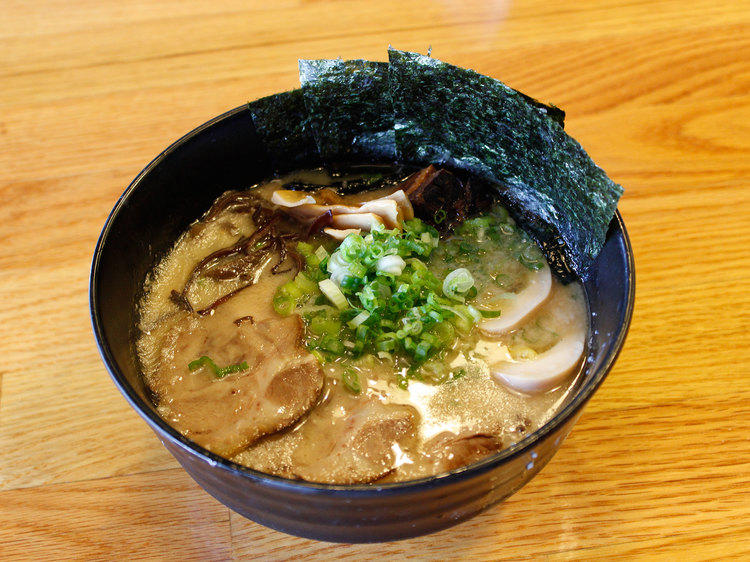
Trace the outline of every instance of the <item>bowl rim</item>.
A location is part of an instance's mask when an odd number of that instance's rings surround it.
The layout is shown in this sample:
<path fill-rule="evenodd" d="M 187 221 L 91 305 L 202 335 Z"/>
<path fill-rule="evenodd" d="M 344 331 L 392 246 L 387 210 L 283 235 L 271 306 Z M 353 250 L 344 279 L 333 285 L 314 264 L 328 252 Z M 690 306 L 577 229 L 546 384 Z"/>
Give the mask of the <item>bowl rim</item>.
<path fill-rule="evenodd" d="M 481 460 L 445 473 L 408 481 L 378 484 L 325 484 L 289 479 L 264 473 L 241 465 L 211 452 L 183 436 L 168 424 L 140 397 L 119 368 L 105 336 L 99 307 L 100 295 L 97 287 L 101 260 L 112 226 L 131 195 L 151 171 L 180 147 L 214 125 L 247 109 L 246 104 L 214 117 L 176 140 L 153 159 L 131 182 L 118 199 L 107 217 L 95 247 L 89 280 L 89 304 L 92 326 L 98 350 L 111 379 L 130 405 L 157 434 L 161 440 L 167 439 L 170 443 L 210 465 L 276 489 L 305 494 L 320 494 L 362 498 L 403 493 L 464 481 L 488 471 L 498 465 L 531 451 L 538 442 L 562 426 L 581 410 L 610 372 L 624 345 L 632 319 L 635 297 L 635 270 L 633 249 L 621 215 L 617 209 L 612 221 L 622 234 L 626 257 L 627 293 L 623 321 L 614 335 L 614 345 L 597 372 L 577 390 L 572 399 L 541 427 L 505 449 Z"/>

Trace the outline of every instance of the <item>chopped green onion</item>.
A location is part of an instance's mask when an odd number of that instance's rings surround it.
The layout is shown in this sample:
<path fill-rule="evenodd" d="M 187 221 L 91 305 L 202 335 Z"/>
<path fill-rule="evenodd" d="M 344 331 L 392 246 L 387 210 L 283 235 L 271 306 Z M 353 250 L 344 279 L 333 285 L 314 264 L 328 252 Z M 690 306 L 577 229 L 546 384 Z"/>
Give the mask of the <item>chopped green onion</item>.
<path fill-rule="evenodd" d="M 352 261 L 362 256 L 366 249 L 366 245 L 362 236 L 353 232 L 347 236 L 342 242 L 336 252 L 340 255 L 347 261 Z"/>
<path fill-rule="evenodd" d="M 282 315 L 289 315 L 294 309 L 300 301 L 308 296 L 295 281 L 291 281 L 279 287 L 273 298 L 273 306 L 275 311 Z"/>
<path fill-rule="evenodd" d="M 406 265 L 406 263 L 403 258 L 397 255 L 388 255 L 377 260 L 376 267 L 377 271 L 383 273 L 391 274 L 396 276 L 401 275 Z"/>
<path fill-rule="evenodd" d="M 355 332 L 356 333 L 356 337 L 358 341 L 365 342 L 368 336 L 369 330 L 368 326 L 364 325 L 358 325 Z"/>
<path fill-rule="evenodd" d="M 451 312 L 455 315 L 452 321 L 455 327 L 462 332 L 468 332 L 474 324 L 473 317 L 466 311 L 462 310 L 463 307 L 459 308 L 458 306 L 452 307 L 446 305 L 445 309 Z"/>
<path fill-rule="evenodd" d="M 229 374 L 243 371 L 249 368 L 248 364 L 244 361 L 240 363 L 231 365 L 221 368 L 208 356 L 201 356 L 201 357 L 189 363 L 188 367 L 190 371 L 194 371 L 202 367 L 209 367 L 219 379 Z"/>
<path fill-rule="evenodd" d="M 356 316 L 350 321 L 348 323 L 351 328 L 356 328 L 370 317 L 370 313 L 366 311 L 363 311 Z"/>
<path fill-rule="evenodd" d="M 415 358 L 418 362 L 422 362 L 426 359 L 431 347 L 430 343 L 423 340 L 417 346 L 414 354 Z"/>
<path fill-rule="evenodd" d="M 403 231 L 378 225 L 365 235 L 349 234 L 330 255 L 322 245 L 315 249 L 308 243 L 300 243 L 297 248 L 307 261 L 307 267 L 295 277 L 295 281 L 279 288 L 274 301 L 275 309 L 289 315 L 298 306 L 306 324 L 307 347 L 320 362 L 332 361 L 341 356 L 356 357 L 366 353 L 401 364 L 402 359 L 407 361 L 398 382 L 405 389 L 409 378 L 421 378 L 435 382 L 447 380 L 450 374 L 442 363 L 442 353 L 450 348 L 459 333 L 468 333 L 481 316 L 480 311 L 460 303 L 477 295 L 474 279 L 467 269 L 461 267 L 439 280 L 428 265 L 431 254 L 439 244 L 438 232 L 418 218 L 403 222 Z M 472 240 L 464 237 L 465 253 L 475 262 L 476 246 Z M 360 383 L 355 374 L 348 373 L 348 378 Z M 475 223 L 472 228 L 482 228 L 484 223 Z M 321 306 L 330 302 L 333 306 Z"/>
<path fill-rule="evenodd" d="M 337 336 L 341 330 L 342 326 L 341 319 L 333 314 L 323 313 L 319 313 L 306 318 L 307 322 L 307 328 L 310 333 L 316 336 Z"/>
<path fill-rule="evenodd" d="M 347 389 L 354 394 L 359 394 L 361 391 L 361 386 L 359 378 L 355 370 L 347 367 L 342 374 L 342 381 Z"/>
<path fill-rule="evenodd" d="M 408 390 L 409 382 L 408 378 L 406 374 L 402 372 L 401 372 L 397 374 L 397 385 L 404 390 Z"/>
<path fill-rule="evenodd" d="M 286 316 L 292 313 L 292 312 L 296 306 L 295 300 L 285 295 L 281 295 L 277 293 L 273 299 L 273 307 L 276 312 L 281 315 Z"/>
<path fill-rule="evenodd" d="M 350 307 L 345 296 L 334 282 L 329 279 L 324 279 L 318 283 L 320 290 L 340 311 Z"/>
<path fill-rule="evenodd" d="M 311 349 L 310 351 L 311 353 L 317 360 L 320 364 L 325 364 L 327 361 L 324 355 L 319 350 L 315 349 Z"/>
<path fill-rule="evenodd" d="M 482 319 L 482 315 L 481 314 L 476 308 L 471 305 L 467 305 L 467 310 L 474 320 L 474 322 L 477 322 Z"/>
<path fill-rule="evenodd" d="M 298 288 L 303 292 L 309 294 L 313 294 L 317 292 L 318 288 L 317 284 L 313 281 L 304 273 L 300 271 L 295 277 L 294 281 Z"/>
<path fill-rule="evenodd" d="M 451 378 L 454 380 L 462 377 L 466 375 L 466 369 L 464 368 L 459 368 L 457 369 L 451 373 Z"/>
<path fill-rule="evenodd" d="M 386 251 L 386 247 L 381 243 L 377 242 L 373 242 L 368 245 L 369 257 L 376 260 L 380 258 L 385 255 Z"/>
<path fill-rule="evenodd" d="M 358 290 L 362 285 L 362 279 L 346 273 L 340 281 L 340 288 L 348 292 L 352 292 Z"/>
<path fill-rule="evenodd" d="M 348 274 L 353 277 L 361 279 L 367 274 L 367 268 L 362 264 L 354 262 L 347 265 Z"/>
<path fill-rule="evenodd" d="M 297 243 L 297 251 L 304 256 L 307 256 L 313 254 L 313 246 L 308 243 L 301 241 Z"/>
<path fill-rule="evenodd" d="M 435 212 L 434 217 L 435 224 L 439 224 L 443 222 L 446 218 L 447 214 L 445 210 L 443 209 L 439 209 L 439 210 Z"/>
<path fill-rule="evenodd" d="M 449 273 L 445 278 L 442 287 L 443 293 L 446 297 L 464 302 L 465 298 L 464 296 L 474 285 L 474 279 L 470 272 L 465 268 L 459 268 Z"/>
<path fill-rule="evenodd" d="M 480 313 L 483 318 L 495 318 L 501 316 L 502 312 L 501 311 L 485 310 L 479 310 Z"/>

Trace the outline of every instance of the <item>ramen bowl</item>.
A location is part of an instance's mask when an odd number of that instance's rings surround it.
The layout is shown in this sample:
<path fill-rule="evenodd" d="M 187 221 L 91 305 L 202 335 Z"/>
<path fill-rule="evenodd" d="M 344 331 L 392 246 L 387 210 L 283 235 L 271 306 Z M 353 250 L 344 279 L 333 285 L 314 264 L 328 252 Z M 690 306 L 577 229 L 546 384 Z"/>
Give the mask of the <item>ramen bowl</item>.
<path fill-rule="evenodd" d="M 193 479 L 207 492 L 240 515 L 274 529 L 307 538 L 340 542 L 380 542 L 417 536 L 452 526 L 502 501 L 526 484 L 549 462 L 577 421 L 585 407 L 612 368 L 626 338 L 634 303 L 634 270 L 632 250 L 619 212 L 610 223 L 606 242 L 583 286 L 588 296 L 591 329 L 586 358 L 578 386 L 561 409 L 547 423 L 512 446 L 471 465 L 439 475 L 412 481 L 386 484 L 326 485 L 282 478 L 258 472 L 211 453 L 178 433 L 159 416 L 141 377 L 135 349 L 137 309 L 145 277 L 172 246 L 177 238 L 224 191 L 253 185 L 273 174 L 252 130 L 251 117 L 246 105 L 223 114 L 190 132 L 159 155 L 128 186 L 107 219 L 95 249 L 90 280 L 90 307 L 94 333 L 104 364 L 121 393 Z"/>

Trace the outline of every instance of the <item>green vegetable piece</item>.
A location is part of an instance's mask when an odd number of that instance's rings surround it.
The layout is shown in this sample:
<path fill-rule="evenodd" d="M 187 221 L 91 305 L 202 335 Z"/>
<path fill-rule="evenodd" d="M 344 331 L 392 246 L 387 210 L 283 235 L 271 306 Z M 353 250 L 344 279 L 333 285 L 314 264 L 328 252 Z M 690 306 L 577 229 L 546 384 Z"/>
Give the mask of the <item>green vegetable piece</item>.
<path fill-rule="evenodd" d="M 240 363 L 231 365 L 221 368 L 208 356 L 201 356 L 201 357 L 189 363 L 188 367 L 190 371 L 194 371 L 202 367 L 207 367 L 211 369 L 218 378 L 222 378 L 226 375 L 247 370 L 249 367 L 246 361 Z"/>
<path fill-rule="evenodd" d="M 502 312 L 500 311 L 484 310 L 480 310 L 480 314 L 485 318 L 495 318 L 501 316 Z"/>
<path fill-rule="evenodd" d="M 334 282 L 329 279 L 325 279 L 319 282 L 319 287 L 322 293 L 340 310 L 344 310 L 350 307 L 345 296 L 338 286 Z"/>
<path fill-rule="evenodd" d="M 398 372 L 397 377 L 397 386 L 404 390 L 408 390 L 409 383 L 409 379 L 405 376 Z"/>
<path fill-rule="evenodd" d="M 557 273 L 585 275 L 602 247 L 622 189 L 597 167 L 579 144 L 564 132 L 560 124 L 521 94 L 494 79 L 418 54 L 389 49 L 389 80 L 394 108 L 397 148 L 402 161 L 421 164 L 437 163 L 463 169 L 489 181 L 511 205 L 533 235 L 544 247 Z"/>
<path fill-rule="evenodd" d="M 273 307 L 275 311 L 279 314 L 283 316 L 287 316 L 292 313 L 296 305 L 295 300 L 285 295 L 281 295 L 277 293 L 273 299 Z"/>
<path fill-rule="evenodd" d="M 327 360 L 323 353 L 316 349 L 310 349 L 311 354 L 312 354 L 321 365 L 326 364 Z"/>
<path fill-rule="evenodd" d="M 358 394 L 362 391 L 360 381 L 358 375 L 354 369 L 346 368 L 342 374 L 342 381 L 347 389 L 354 394 Z"/>
<path fill-rule="evenodd" d="M 318 287 L 317 283 L 312 280 L 304 273 L 300 272 L 295 277 L 294 281 L 296 286 L 304 293 L 310 295 L 314 294 L 318 292 Z"/>
<path fill-rule="evenodd" d="M 337 60 L 299 60 L 300 79 L 313 133 L 321 155 L 325 161 L 364 161 L 370 163 L 374 161 L 391 161 L 396 160 L 395 135 L 388 84 L 388 63 L 359 60 Z"/>
<path fill-rule="evenodd" d="M 463 302 L 466 294 L 470 289 L 474 287 L 474 279 L 470 272 L 465 268 L 459 268 L 450 272 L 444 279 L 442 287 L 443 293 L 446 297 Z"/>
<path fill-rule="evenodd" d="M 291 314 L 298 303 L 309 295 L 304 291 L 300 287 L 295 281 L 290 281 L 278 288 L 273 299 L 273 305 L 274 309 L 277 313 L 285 316 Z"/>
<path fill-rule="evenodd" d="M 467 269 L 456 269 L 445 280 L 439 279 L 417 255 L 427 259 L 439 241 L 438 231 L 420 220 L 407 221 L 403 231 L 377 228 L 365 236 L 351 234 L 338 245 L 326 259 L 325 269 L 317 268 L 325 277 L 316 283 L 326 300 L 316 299 L 317 308 L 329 301 L 332 305 L 304 313 L 308 349 L 314 352 L 319 361 L 331 361 L 343 356 L 356 357 L 366 353 L 399 361 L 405 360 L 409 366 L 407 377 L 422 377 L 433 382 L 447 381 L 447 370 L 439 368 L 441 352 L 453 345 L 458 331 L 468 333 L 481 316 L 475 308 L 455 302 L 477 294 L 473 277 Z M 297 304 L 307 304 L 311 299 L 305 288 L 310 282 L 307 271 L 278 289 L 275 302 L 276 309 L 289 314 Z M 398 262 L 398 272 L 383 273 L 383 260 Z M 312 245 L 298 245 L 300 253 L 311 259 Z M 454 299 L 442 296 L 446 290 Z"/>

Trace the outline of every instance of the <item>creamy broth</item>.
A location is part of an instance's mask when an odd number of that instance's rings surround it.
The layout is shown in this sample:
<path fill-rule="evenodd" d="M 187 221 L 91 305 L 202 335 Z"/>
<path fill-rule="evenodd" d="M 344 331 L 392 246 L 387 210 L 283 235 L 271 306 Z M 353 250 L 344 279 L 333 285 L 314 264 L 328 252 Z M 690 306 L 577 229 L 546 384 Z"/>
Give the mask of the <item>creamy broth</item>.
<path fill-rule="evenodd" d="M 140 335 L 136 346 L 146 383 L 153 392 L 160 415 L 190 439 L 238 463 L 266 473 L 318 482 L 345 484 L 365 482 L 410 480 L 461 467 L 512 445 L 547 422 L 560 409 L 577 384 L 577 368 L 551 388 L 536 392 L 519 392 L 492 375 L 492 365 L 499 362 L 515 363 L 542 357 L 570 333 L 588 333 L 586 300 L 580 283 L 561 284 L 554 276 L 543 302 L 511 329 L 497 335 L 475 326 L 415 376 L 405 380 L 407 368 L 398 357 L 373 355 L 332 358 L 321 365 L 304 347 L 311 340 L 304 320 L 314 303 L 282 318 L 273 308 L 274 294 L 296 276 L 291 259 L 275 249 L 259 256 L 244 276 L 190 279 L 192 270 L 206 257 L 250 238 L 258 228 L 246 207 L 215 208 L 185 233 L 150 275 L 139 310 Z M 542 255 L 499 206 L 490 212 L 500 215 L 507 227 L 486 234 L 480 222 L 441 236 L 440 244 L 428 261 L 429 270 L 440 278 L 460 266 L 473 274 L 477 295 L 471 299 L 479 311 L 494 311 L 499 318 L 510 317 L 517 293 L 548 268 Z M 289 182 L 325 185 L 332 181 L 326 172 L 310 171 L 268 182 L 251 191 L 263 200 Z M 248 364 L 245 369 L 218 377 L 207 368 L 188 369 L 188 364 L 207 355 L 219 366 Z M 394 191 L 391 185 L 376 190 L 341 196 L 344 204 L 361 203 Z M 338 242 L 319 232 L 306 242 L 333 250 Z M 281 232 L 304 236 L 305 229 L 284 218 L 277 223 Z M 341 382 L 353 372 L 360 392 Z M 234 291 L 233 296 L 207 312 L 213 302 Z M 235 272 L 246 257 L 241 252 L 231 265 Z"/>

